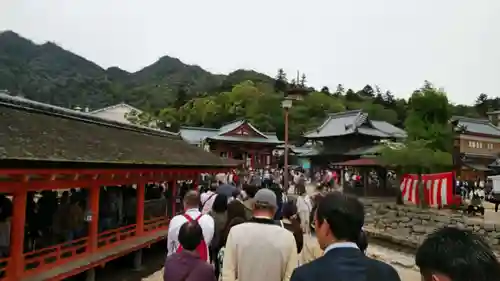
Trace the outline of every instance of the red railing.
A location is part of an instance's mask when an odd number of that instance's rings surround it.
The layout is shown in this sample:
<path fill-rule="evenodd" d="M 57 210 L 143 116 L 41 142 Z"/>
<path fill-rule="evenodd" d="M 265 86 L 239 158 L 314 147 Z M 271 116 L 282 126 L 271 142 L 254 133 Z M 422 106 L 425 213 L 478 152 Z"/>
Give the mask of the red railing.
<path fill-rule="evenodd" d="M 88 253 L 89 247 L 88 237 L 83 238 L 67 242 L 26 253 L 25 255 L 25 271 L 30 275 L 45 270 L 49 267 L 52 267 L 67 263 Z M 97 244 L 99 251 L 108 247 L 114 246 L 126 240 L 136 237 L 137 225 L 134 224 L 106 231 L 99 234 Z M 168 228 L 169 218 L 165 216 L 146 220 L 144 223 L 144 231 L 148 233 Z M 7 268 L 10 258 L 0 259 L 0 280 L 7 278 Z"/>
<path fill-rule="evenodd" d="M 100 233 L 98 237 L 98 248 L 101 248 L 110 246 L 114 245 L 119 242 L 136 236 L 136 224 L 131 224 L 133 225 L 128 225 L 120 228 L 114 229 Z"/>
<path fill-rule="evenodd" d="M 10 258 L 1 258 L 0 261 L 0 280 L 3 280 L 8 278 L 9 276 L 7 274 L 8 270 L 7 270 L 10 260 Z"/>
<path fill-rule="evenodd" d="M 158 230 L 160 230 L 168 228 L 169 220 L 171 220 L 167 217 L 166 216 L 162 217 L 158 217 L 148 220 L 147 219 L 144 223 L 144 231 L 146 232 L 150 232 Z"/>
<path fill-rule="evenodd" d="M 88 248 L 88 237 L 83 238 L 67 242 L 46 248 L 29 252 L 25 254 L 25 270 L 30 272 L 42 270 L 48 266 L 56 266 L 74 259 L 86 253 Z"/>

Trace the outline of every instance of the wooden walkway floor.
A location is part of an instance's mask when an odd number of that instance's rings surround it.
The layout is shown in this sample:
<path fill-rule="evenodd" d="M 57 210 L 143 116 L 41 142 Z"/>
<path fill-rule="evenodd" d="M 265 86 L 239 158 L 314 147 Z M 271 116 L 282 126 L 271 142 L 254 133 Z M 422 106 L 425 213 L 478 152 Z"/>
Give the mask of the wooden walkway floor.
<path fill-rule="evenodd" d="M 120 257 L 163 239 L 167 236 L 168 230 L 161 230 L 145 236 L 131 239 L 126 243 L 114 246 L 100 251 L 96 253 L 67 263 L 56 267 L 48 271 L 40 273 L 21 279 L 21 281 L 37 281 L 56 280 L 60 280 L 77 274 L 94 267 L 111 260 Z"/>

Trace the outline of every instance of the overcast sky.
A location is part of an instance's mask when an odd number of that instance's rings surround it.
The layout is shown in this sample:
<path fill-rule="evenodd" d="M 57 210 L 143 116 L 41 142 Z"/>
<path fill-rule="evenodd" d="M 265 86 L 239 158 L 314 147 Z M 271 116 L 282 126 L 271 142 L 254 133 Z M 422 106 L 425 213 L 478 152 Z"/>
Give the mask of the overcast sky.
<path fill-rule="evenodd" d="M 400 97 L 407 97 L 427 79 L 445 89 L 453 102 L 471 104 L 481 91 L 492 96 L 499 96 L 500 55 L 500 0 L 274 0 L 176 0 L 0 0 L 0 30 L 12 30 L 39 43 L 52 41 L 104 67 L 117 66 L 129 71 L 136 71 L 165 55 L 176 57 L 189 64 L 196 64 L 214 73 L 227 73 L 240 68 L 253 69 L 274 76 L 278 68 L 283 68 L 291 75 L 298 70 L 307 74 L 309 83 L 315 87 L 328 86 L 333 90 L 341 82 L 346 88 L 361 89 L 365 84 L 379 85 L 383 90 L 388 89 Z"/>

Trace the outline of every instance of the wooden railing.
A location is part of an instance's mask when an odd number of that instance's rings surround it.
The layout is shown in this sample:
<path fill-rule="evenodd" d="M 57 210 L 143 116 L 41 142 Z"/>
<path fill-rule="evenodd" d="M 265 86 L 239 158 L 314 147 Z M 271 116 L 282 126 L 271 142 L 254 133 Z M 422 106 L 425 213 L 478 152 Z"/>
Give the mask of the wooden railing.
<path fill-rule="evenodd" d="M 0 280 L 3 280 L 8 278 L 9 276 L 7 274 L 7 270 L 10 260 L 10 258 L 4 258 L 0 259 Z"/>
<path fill-rule="evenodd" d="M 25 254 L 25 271 L 37 271 L 42 270 L 48 266 L 52 267 L 60 265 L 76 258 L 83 255 L 87 252 L 88 246 L 88 237 L 83 238 L 63 243 L 53 246 L 29 252 Z"/>
<path fill-rule="evenodd" d="M 83 256 L 89 253 L 88 237 L 79 239 L 26 253 L 25 256 L 25 270 L 29 275 L 46 270 L 48 267 L 52 267 L 67 263 L 75 259 Z M 122 227 L 106 231 L 99 234 L 97 243 L 98 251 L 106 250 L 109 247 L 116 246 L 124 241 L 131 239 L 137 236 L 137 224 L 133 224 Z M 150 233 L 168 228 L 169 218 L 165 216 L 149 219 L 144 222 L 144 233 Z M 6 279 L 7 266 L 10 259 L 0 259 L 0 280 Z"/>
<path fill-rule="evenodd" d="M 170 222 L 169 218 L 165 217 L 158 217 L 145 221 L 144 224 L 144 231 L 147 232 L 152 232 L 152 231 L 164 229 L 168 228 L 169 220 Z"/>
<path fill-rule="evenodd" d="M 115 229 L 110 230 L 103 232 L 98 235 L 98 248 L 106 247 L 114 245 L 122 241 L 136 236 L 136 224 L 131 224 L 133 225 L 129 225 Z"/>

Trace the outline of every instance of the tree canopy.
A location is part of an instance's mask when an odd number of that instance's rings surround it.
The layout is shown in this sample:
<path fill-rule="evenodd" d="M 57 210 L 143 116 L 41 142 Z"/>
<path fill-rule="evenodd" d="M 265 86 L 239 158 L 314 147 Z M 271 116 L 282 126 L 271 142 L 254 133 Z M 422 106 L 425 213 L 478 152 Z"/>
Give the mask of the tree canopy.
<path fill-rule="evenodd" d="M 414 173 L 419 175 L 419 197 L 424 199 L 424 187 L 421 177 L 422 174 L 442 171 L 449 171 L 452 166 L 452 160 L 454 133 L 451 122 L 451 112 L 446 94 L 443 90 L 437 89 L 430 83 L 426 81 L 423 87 L 415 91 L 410 98 L 408 102 L 408 114 L 405 120 L 405 128 L 408 136 L 404 143 L 398 146 L 388 145 L 380 152 L 379 161 L 387 166 L 395 168 L 399 175 L 406 173 Z M 424 200 L 420 200 L 422 205 L 428 205 Z"/>
<path fill-rule="evenodd" d="M 381 151 L 380 157 L 380 161 L 391 166 L 397 166 L 406 172 L 419 174 L 438 171 L 444 169 L 448 169 L 452 166 L 453 134 L 453 129 L 450 123 L 451 115 L 448 100 L 444 91 L 433 87 L 433 85 L 426 81 L 423 87 L 415 91 L 410 98 L 408 104 L 408 114 L 405 120 L 405 128 L 408 136 L 403 146 L 398 147 L 388 146 Z"/>

